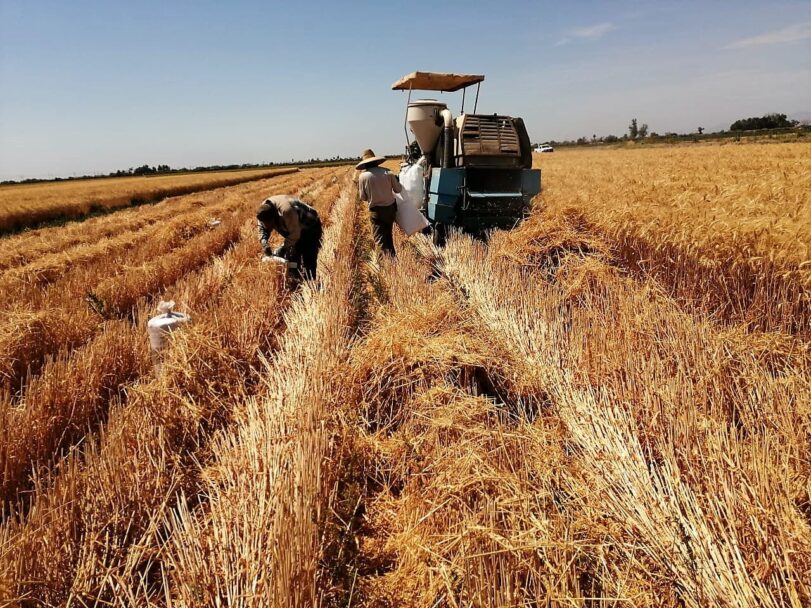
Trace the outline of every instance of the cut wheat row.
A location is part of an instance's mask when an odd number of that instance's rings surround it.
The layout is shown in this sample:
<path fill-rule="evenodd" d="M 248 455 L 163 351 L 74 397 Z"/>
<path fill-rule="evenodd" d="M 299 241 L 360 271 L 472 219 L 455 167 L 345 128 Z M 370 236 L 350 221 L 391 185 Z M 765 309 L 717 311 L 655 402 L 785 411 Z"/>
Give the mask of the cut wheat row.
<path fill-rule="evenodd" d="M 459 239 L 441 255 L 444 269 L 466 294 L 477 316 L 503 351 L 514 353 L 513 372 L 518 378 L 516 393 L 529 392 L 541 409 L 547 402 L 572 451 L 573 461 L 543 493 L 551 499 L 563 492 L 569 504 L 563 519 L 576 514 L 590 523 L 594 545 L 612 556 L 589 574 L 605 597 L 624 597 L 653 605 L 664 598 L 694 606 L 803 605 L 811 596 L 805 582 L 811 567 L 811 528 L 795 504 L 804 491 L 801 480 L 807 475 L 808 449 L 800 439 L 805 417 L 811 409 L 811 390 L 807 378 L 807 360 L 783 354 L 778 345 L 735 334 L 719 334 L 708 322 L 697 323 L 651 289 L 614 276 L 611 269 L 587 259 L 568 258 L 557 272 L 555 288 L 515 274 L 511 263 L 498 260 L 498 242 L 488 251 L 466 239 Z M 752 346 L 765 347 L 781 375 L 751 357 Z M 549 438 L 541 432 L 535 454 L 549 453 Z M 779 536 L 764 533 L 774 528 L 785 531 Z M 584 548 L 573 546 L 569 555 L 577 555 Z M 558 550 L 561 539 L 549 539 Z M 673 581 L 657 588 L 655 581 Z"/>
<path fill-rule="evenodd" d="M 543 231 L 546 246 L 580 241 L 568 254 L 543 255 L 531 229 L 495 237 L 487 250 L 465 239 L 453 242 L 439 260 L 459 294 L 424 280 L 431 272 L 402 247 L 397 264 L 383 269 L 385 302 L 366 340 L 353 350 L 342 399 L 347 440 L 354 448 L 345 485 L 366 490 L 334 523 L 349 530 L 359 503 L 364 514 L 343 582 L 343 604 L 422 606 L 449 603 L 497 606 L 536 604 L 587 605 L 586 598 L 639 605 L 803 605 L 808 602 L 811 533 L 801 514 L 809 453 L 802 433 L 811 405 L 806 356 L 783 351 L 781 343 L 737 331 L 723 332 L 683 314 L 651 284 L 637 285 L 582 250 L 600 242 L 564 226 L 558 235 Z M 539 266 L 556 256 L 560 267 Z M 433 259 L 439 253 L 425 246 L 424 255 Z M 516 265 L 525 265 L 526 275 L 515 274 Z"/>
<path fill-rule="evenodd" d="M 36 374 L 47 359 L 61 350 L 75 348 L 87 342 L 104 326 L 98 315 L 91 310 L 86 301 L 86 292 L 73 292 L 72 297 L 62 307 L 54 304 L 30 311 L 11 312 L 6 314 L 0 327 L 0 351 L 3 355 L 0 373 L 3 388 L 12 391 L 19 390 L 27 373 Z M 242 212 L 226 219 L 223 224 L 194 238 L 173 250 L 165 252 L 153 252 L 155 259 L 127 271 L 123 275 L 102 281 L 100 295 L 92 294 L 92 303 L 103 318 L 132 317 L 137 303 L 143 298 L 170 284 L 185 274 L 204 264 L 213 256 L 220 254 L 236 240 L 241 225 L 249 214 Z M 125 290 L 122 297 L 117 289 Z"/>
<path fill-rule="evenodd" d="M 105 419 L 110 403 L 125 397 L 128 383 L 144 376 L 151 366 L 143 327 L 151 313 L 145 298 L 140 304 L 136 322 L 115 320 L 106 322 L 97 328 L 97 334 L 84 346 L 74 351 L 64 351 L 54 360 L 46 363 L 39 374 L 28 381 L 19 399 L 8 399 L 0 403 L 5 421 L 0 437 L 0 461 L 3 471 L 2 498 L 9 505 L 21 500 L 19 507 L 26 505 L 27 492 L 44 467 L 60 460 L 65 449 L 75 444 Z M 221 290 L 227 287 L 230 273 L 220 271 L 213 280 L 203 271 L 193 274 L 172 289 L 187 294 L 195 285 L 204 284 L 206 290 L 196 290 L 198 311 L 217 304 Z M 221 269 L 223 264 L 214 264 Z"/>
<path fill-rule="evenodd" d="M 69 182 L 6 186 L 0 189 L 0 200 L 3 204 L 0 213 L 0 233 L 31 226 L 47 221 L 80 218 L 98 209 L 113 210 L 133 204 L 160 200 L 168 196 L 184 195 L 203 190 L 225 187 L 296 171 L 294 168 L 272 170 L 223 172 L 218 174 L 190 174 L 153 177 L 86 180 Z"/>
<path fill-rule="evenodd" d="M 0 377 L 4 386 L 12 390 L 18 389 L 29 370 L 35 374 L 46 358 L 61 349 L 74 348 L 87 342 L 98 330 L 97 312 L 108 318 L 133 314 L 135 305 L 141 298 L 162 288 L 219 253 L 236 238 L 240 224 L 251 214 L 252 206 L 244 197 L 253 193 L 253 189 L 235 195 L 226 194 L 219 205 L 205 210 L 197 210 L 160 229 L 134 251 L 125 251 L 121 260 L 106 258 L 104 245 L 93 248 L 93 256 L 87 258 L 87 264 L 42 291 L 34 285 L 26 286 L 32 293 L 28 299 L 19 293 L 11 300 L 22 298 L 0 323 Z M 311 177 L 303 173 L 277 183 L 276 187 L 292 187 L 296 184 L 312 184 Z M 210 213 L 216 213 L 224 220 L 221 225 L 212 229 L 208 225 Z M 85 304 L 89 292 L 95 312 Z M 116 267 L 134 265 L 121 273 Z"/>
<path fill-rule="evenodd" d="M 193 493 L 197 482 L 190 470 L 209 433 L 229 419 L 231 408 L 253 391 L 258 379 L 253 368 L 258 365 L 259 357 L 277 342 L 274 329 L 280 322 L 281 295 L 273 278 L 274 269 L 255 263 L 258 243 L 244 240 L 193 288 L 205 292 L 211 279 L 227 285 L 216 306 L 196 319 L 192 329 L 177 336 L 164 365 L 165 375 L 159 379 L 132 387 L 127 404 L 114 408 L 101 439 L 88 450 L 83 460 L 72 458 L 53 482 L 42 487 L 26 521 L 7 524 L 3 533 L 14 550 L 2 557 L 0 569 L 11 597 L 31 595 L 47 602 L 60 602 L 71 596 L 76 601 L 95 601 L 102 598 L 121 599 L 144 584 L 141 559 L 130 559 L 129 552 L 144 552 L 156 544 L 154 520 L 164 504 L 173 504 L 180 489 Z M 327 212 L 335 190 L 317 188 L 317 206 Z M 31 583 L 20 577 L 21 572 L 36 572 L 38 584 Z M 59 547 L 55 559 L 46 559 L 47 547 Z M 94 539 L 104 529 L 105 543 L 99 547 Z M 235 311 L 239 311 L 239 323 L 233 322 Z M 35 530 L 46 530 L 45 538 Z"/>
<path fill-rule="evenodd" d="M 210 225 L 212 221 L 244 207 L 244 201 L 252 197 L 259 197 L 261 192 L 266 191 L 265 183 L 253 183 L 234 191 L 222 190 L 206 206 L 202 205 L 190 198 L 174 201 L 172 217 L 163 218 L 160 222 L 151 222 L 137 230 L 123 222 L 119 223 L 117 232 L 113 235 L 35 257 L 28 251 L 24 252 L 27 261 L 24 265 L 9 269 L 0 275 L 0 293 L 15 293 L 33 300 L 32 305 L 44 295 L 39 292 L 46 287 L 54 287 L 53 291 L 61 293 L 66 290 L 54 284 L 57 280 L 65 284 L 75 275 L 85 280 L 87 267 L 99 263 L 106 264 L 112 271 L 118 267 L 136 265 L 148 259 L 150 254 L 171 248 L 191 238 Z M 280 178 L 273 184 L 283 189 L 289 183 L 299 183 L 301 178 L 297 175 L 292 177 Z M 52 234 L 58 233 L 58 229 L 52 229 Z"/>
<path fill-rule="evenodd" d="M 121 392 L 123 384 L 141 375 L 148 363 L 142 329 L 149 314 L 147 309 L 148 295 L 133 303 L 133 313 L 139 321 L 136 325 L 114 321 L 82 328 L 100 336 L 74 354 L 65 352 L 55 361 L 46 365 L 39 376 L 32 377 L 19 401 L 6 396 L 0 403 L 5 421 L 0 442 L 0 470 L 4 470 L 2 498 L 4 502 L 13 501 L 18 492 L 27 488 L 27 481 L 32 465 L 47 461 L 50 455 L 58 456 L 62 448 L 85 434 L 87 426 L 92 428 L 103 416 L 112 397 Z M 173 290 L 182 292 L 201 308 L 216 302 L 218 290 L 205 280 L 208 289 L 190 294 L 183 284 L 199 282 L 197 275 L 191 274 Z M 253 226 L 243 222 L 242 236 L 246 244 L 242 250 L 255 250 Z M 30 367 L 34 345 L 21 349 Z M 193 252 L 208 259 L 213 252 L 201 247 Z M 218 239 L 229 236 L 227 230 L 216 232 Z M 41 342 L 37 346 L 44 348 L 48 345 Z M 52 345 L 55 353 L 60 345 Z M 175 263 L 173 270 L 182 267 Z M 142 314 L 135 314 L 139 307 Z"/>
<path fill-rule="evenodd" d="M 326 269 L 322 290 L 306 292 L 287 314 L 288 329 L 278 354 L 269 364 L 266 379 L 269 389 L 257 399 L 248 401 L 236 413 L 234 429 L 213 443 L 212 460 L 204 477 L 207 500 L 203 510 L 185 501 L 167 521 L 170 529 L 166 593 L 180 606 L 222 603 L 234 606 L 316 606 L 321 600 L 320 562 L 322 555 L 322 525 L 327 516 L 328 497 L 332 487 L 330 470 L 323 465 L 330 452 L 330 431 L 327 422 L 337 386 L 337 372 L 344 357 L 352 322 L 353 275 L 358 272 L 360 250 L 355 243 L 359 209 L 351 183 L 344 190 L 333 228 L 327 236 L 322 255 Z M 230 539 L 222 543 L 223 533 Z"/>
<path fill-rule="evenodd" d="M 96 242 L 125 233 L 132 233 L 174 217 L 177 213 L 200 207 L 208 207 L 218 204 L 226 193 L 243 194 L 248 197 L 270 189 L 283 189 L 287 184 L 300 179 L 295 174 L 283 173 L 274 177 L 227 188 L 219 188 L 188 195 L 171 197 L 153 205 L 130 209 L 123 209 L 110 214 L 77 222 L 72 222 L 58 228 L 43 228 L 0 239 L 0 270 L 25 265 L 47 254 L 56 254 L 78 246 Z M 314 181 L 335 170 L 325 169 L 308 169 L 299 173 Z"/>

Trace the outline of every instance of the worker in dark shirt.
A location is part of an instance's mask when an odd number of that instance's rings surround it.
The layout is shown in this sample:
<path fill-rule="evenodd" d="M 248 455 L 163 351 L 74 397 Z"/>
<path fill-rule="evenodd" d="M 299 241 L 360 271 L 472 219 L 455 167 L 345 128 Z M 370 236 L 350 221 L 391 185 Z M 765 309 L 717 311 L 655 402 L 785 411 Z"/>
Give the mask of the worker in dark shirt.
<path fill-rule="evenodd" d="M 257 220 L 259 239 L 265 255 L 279 257 L 297 264 L 301 278 L 315 279 L 317 270 L 317 259 L 322 239 L 322 225 L 317 211 L 292 195 L 276 195 L 265 200 L 257 211 Z M 268 243 L 269 238 L 274 230 L 284 237 L 284 244 L 274 252 Z"/>

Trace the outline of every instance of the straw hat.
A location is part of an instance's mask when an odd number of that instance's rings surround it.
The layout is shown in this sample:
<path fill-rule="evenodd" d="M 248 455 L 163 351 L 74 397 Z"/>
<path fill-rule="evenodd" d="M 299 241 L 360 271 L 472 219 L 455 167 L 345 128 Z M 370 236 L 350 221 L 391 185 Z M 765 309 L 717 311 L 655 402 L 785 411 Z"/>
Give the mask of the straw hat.
<path fill-rule="evenodd" d="M 386 161 L 385 157 L 376 156 L 372 149 L 365 149 L 362 154 L 362 158 L 361 162 L 356 165 L 357 170 L 363 169 L 378 165 Z"/>

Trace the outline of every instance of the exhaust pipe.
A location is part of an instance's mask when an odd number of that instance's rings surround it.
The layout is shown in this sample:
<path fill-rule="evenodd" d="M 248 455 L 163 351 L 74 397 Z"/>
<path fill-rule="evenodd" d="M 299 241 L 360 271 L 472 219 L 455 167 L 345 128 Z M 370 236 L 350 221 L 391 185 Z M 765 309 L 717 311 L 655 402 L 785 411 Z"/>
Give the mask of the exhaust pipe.
<path fill-rule="evenodd" d="M 447 109 L 443 109 L 440 113 L 444 123 L 443 150 L 441 168 L 451 168 L 454 166 L 453 159 L 453 149 L 454 145 L 453 132 L 453 119 L 451 111 Z"/>

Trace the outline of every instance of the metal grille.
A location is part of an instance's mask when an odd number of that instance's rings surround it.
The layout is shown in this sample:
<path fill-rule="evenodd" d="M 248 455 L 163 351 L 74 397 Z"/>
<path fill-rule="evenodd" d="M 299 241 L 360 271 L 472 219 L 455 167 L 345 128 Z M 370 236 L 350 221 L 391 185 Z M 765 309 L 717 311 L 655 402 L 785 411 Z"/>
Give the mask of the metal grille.
<path fill-rule="evenodd" d="M 491 156 L 514 156 L 520 154 L 520 149 L 518 136 L 511 119 L 507 117 L 498 116 L 466 115 L 463 124 L 461 136 L 463 155 L 468 156 L 486 155 Z"/>

